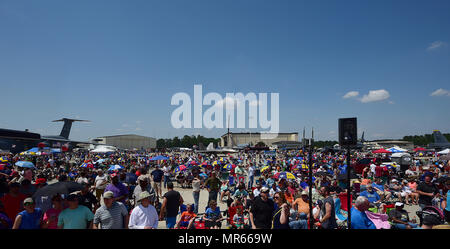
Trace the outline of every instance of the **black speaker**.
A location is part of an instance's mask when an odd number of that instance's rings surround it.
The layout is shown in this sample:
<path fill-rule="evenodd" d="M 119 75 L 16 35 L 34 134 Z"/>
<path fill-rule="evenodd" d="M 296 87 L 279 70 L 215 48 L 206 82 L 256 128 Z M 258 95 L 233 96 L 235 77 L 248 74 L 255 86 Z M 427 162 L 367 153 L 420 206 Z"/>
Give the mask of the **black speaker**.
<path fill-rule="evenodd" d="M 339 119 L 339 144 L 342 146 L 355 146 L 357 143 L 357 119 L 355 118 L 343 118 Z"/>

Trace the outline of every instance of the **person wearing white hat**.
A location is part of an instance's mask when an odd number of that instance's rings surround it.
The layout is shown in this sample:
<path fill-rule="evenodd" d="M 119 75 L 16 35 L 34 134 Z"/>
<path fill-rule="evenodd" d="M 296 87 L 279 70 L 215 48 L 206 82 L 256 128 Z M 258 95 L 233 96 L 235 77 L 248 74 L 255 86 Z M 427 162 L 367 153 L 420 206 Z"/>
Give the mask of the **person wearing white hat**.
<path fill-rule="evenodd" d="M 418 225 L 414 223 L 410 222 L 410 219 L 407 211 L 403 209 L 404 205 L 402 202 L 396 202 L 395 205 L 395 209 L 391 210 L 388 215 L 389 215 L 389 219 L 391 220 L 393 228 L 400 229 L 412 229 L 417 227 Z"/>
<path fill-rule="evenodd" d="M 134 208 L 131 213 L 129 222 L 128 227 L 130 229 L 158 229 L 158 215 L 156 209 L 150 204 L 150 200 L 151 194 L 146 191 L 143 192 L 141 192 L 137 201 L 140 204 Z"/>

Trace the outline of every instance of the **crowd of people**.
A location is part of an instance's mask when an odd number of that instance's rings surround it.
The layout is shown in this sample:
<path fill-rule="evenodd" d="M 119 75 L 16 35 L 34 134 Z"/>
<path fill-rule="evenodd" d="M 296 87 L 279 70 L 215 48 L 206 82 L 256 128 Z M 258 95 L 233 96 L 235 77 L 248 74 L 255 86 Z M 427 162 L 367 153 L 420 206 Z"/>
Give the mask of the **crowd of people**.
<path fill-rule="evenodd" d="M 219 229 L 223 228 L 246 229 L 346 229 L 349 208 L 352 229 L 411 229 L 448 227 L 450 214 L 449 197 L 450 182 L 448 176 L 450 169 L 450 163 L 433 154 L 426 160 L 414 159 L 405 171 L 395 164 L 381 164 L 379 158 L 389 162 L 389 155 L 374 155 L 370 152 L 353 152 L 350 165 L 356 165 L 361 159 L 370 158 L 370 162 L 359 172 L 347 167 L 345 154 L 294 150 L 280 152 L 248 151 L 219 156 L 190 152 L 163 152 L 141 153 L 126 151 L 104 154 L 91 153 L 83 151 L 35 155 L 5 154 L 0 159 L 0 228 L 5 229 L 157 229 L 164 222 L 167 229 Z M 15 165 L 19 161 L 31 161 L 35 167 L 25 168 Z M 347 192 L 347 170 L 351 170 L 351 193 Z M 55 188 L 57 183 L 75 191 L 63 191 Z M 199 197 L 207 193 L 207 206 L 201 203 Z M 418 208 L 416 214 L 406 210 L 406 206 Z M 193 203 L 186 203 L 187 193 L 192 197 Z M 352 206 L 348 208 L 346 203 L 350 194 Z M 157 156 L 164 156 L 163 160 L 151 160 Z M 111 165 L 121 165 L 112 170 Z M 310 166 L 313 177 L 309 178 Z"/>

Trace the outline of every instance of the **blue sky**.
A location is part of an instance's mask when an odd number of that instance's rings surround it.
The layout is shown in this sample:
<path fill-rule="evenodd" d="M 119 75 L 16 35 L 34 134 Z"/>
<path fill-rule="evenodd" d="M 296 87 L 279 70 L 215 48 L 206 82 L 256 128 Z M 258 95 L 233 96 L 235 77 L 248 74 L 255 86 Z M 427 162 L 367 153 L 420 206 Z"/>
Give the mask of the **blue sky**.
<path fill-rule="evenodd" d="M 227 93 L 280 93 L 280 131 L 301 133 L 305 125 L 309 132 L 313 125 L 317 139 L 337 139 L 338 117 L 358 117 L 358 132 L 365 131 L 367 139 L 400 138 L 405 135 L 431 133 L 434 128 L 450 133 L 450 14 L 450 1 L 360 1 L 268 1 L 256 0 L 234 1 L 51 1 L 15 1 L 3 0 L 0 4 L 0 79 L 3 107 L 0 128 L 27 129 L 44 134 L 58 134 L 63 124 L 49 121 L 64 117 L 87 119 L 93 122 L 74 124 L 71 135 L 73 139 L 86 139 L 98 136 L 135 133 L 160 138 L 197 134 L 216 137 L 225 133 L 227 129 L 173 129 L 169 118 L 176 106 L 170 106 L 171 96 L 178 92 L 193 94 L 193 84 L 203 84 L 203 93 L 216 92 L 223 96 Z M 342 98 L 351 90 L 359 93 L 356 97 Z M 360 101 L 364 96 L 375 90 L 382 90 L 364 98 L 367 102 Z M 236 132 L 248 130 L 235 128 Z"/>

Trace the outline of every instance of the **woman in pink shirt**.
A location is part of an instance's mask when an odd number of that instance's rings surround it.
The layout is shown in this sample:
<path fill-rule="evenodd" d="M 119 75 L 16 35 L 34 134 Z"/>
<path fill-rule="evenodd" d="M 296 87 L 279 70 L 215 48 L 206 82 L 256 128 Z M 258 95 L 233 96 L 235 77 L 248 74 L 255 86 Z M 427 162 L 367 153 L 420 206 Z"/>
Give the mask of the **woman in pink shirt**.
<path fill-rule="evenodd" d="M 58 217 L 60 213 L 63 209 L 62 197 L 59 195 L 55 195 L 52 199 L 53 208 L 48 209 L 44 214 L 42 228 L 47 229 L 57 229 Z"/>

